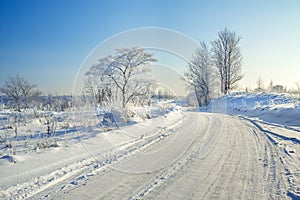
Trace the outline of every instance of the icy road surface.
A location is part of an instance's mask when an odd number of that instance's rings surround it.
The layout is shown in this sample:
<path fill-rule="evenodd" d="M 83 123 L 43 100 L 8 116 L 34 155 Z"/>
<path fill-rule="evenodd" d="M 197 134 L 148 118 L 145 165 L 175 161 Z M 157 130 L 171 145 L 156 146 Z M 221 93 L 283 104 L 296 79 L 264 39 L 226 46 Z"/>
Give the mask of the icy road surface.
<path fill-rule="evenodd" d="M 115 145 L 113 148 L 99 150 L 93 143 L 83 142 L 86 154 L 73 155 L 73 161 L 68 163 L 61 162 L 61 166 L 57 165 L 40 176 L 33 178 L 24 178 L 24 182 L 15 186 L 4 188 L 1 194 L 8 198 L 54 199 L 173 199 L 296 199 L 300 197 L 300 174 L 299 138 L 290 136 L 299 135 L 297 131 L 258 122 L 244 118 L 234 117 L 221 114 L 216 114 L 193 112 L 177 112 L 168 123 L 160 124 L 158 119 L 145 128 L 138 124 L 128 127 L 116 134 L 107 135 L 106 139 Z M 100 149 L 106 144 L 98 144 Z M 284 132 L 289 136 L 281 136 Z"/>

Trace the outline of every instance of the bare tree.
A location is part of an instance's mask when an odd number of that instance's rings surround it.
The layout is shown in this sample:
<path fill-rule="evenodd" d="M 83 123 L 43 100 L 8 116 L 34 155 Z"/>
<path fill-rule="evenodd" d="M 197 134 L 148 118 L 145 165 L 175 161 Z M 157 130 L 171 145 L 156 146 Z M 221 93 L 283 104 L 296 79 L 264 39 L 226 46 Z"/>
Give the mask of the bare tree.
<path fill-rule="evenodd" d="M 120 100 L 121 107 L 126 121 L 126 111 L 128 103 L 133 102 L 148 102 L 140 99 L 149 97 L 149 90 L 151 89 L 152 81 L 147 74 L 150 71 L 149 64 L 156 61 L 152 54 L 147 53 L 143 48 L 132 47 L 134 48 L 124 48 L 116 49 L 116 53 L 114 55 L 110 55 L 100 59 L 98 64 L 91 67 L 86 74 L 88 77 L 85 87 L 86 91 L 91 91 L 88 93 L 93 93 L 96 97 L 98 93 L 99 100 L 109 101 L 113 100 L 117 101 Z"/>
<path fill-rule="evenodd" d="M 112 81 L 105 73 L 105 71 L 109 65 L 111 61 L 109 57 L 105 57 L 105 58 L 100 59 L 98 64 L 92 66 L 85 75 L 87 76 L 84 83 L 84 87 L 85 91 L 89 96 L 93 98 L 93 100 L 97 103 L 101 103 L 99 104 L 104 105 L 107 103 L 111 102 L 113 98 L 112 93 L 112 91 L 114 87 L 112 83 Z"/>
<path fill-rule="evenodd" d="M 257 89 L 256 87 L 255 92 L 260 93 L 265 92 L 265 88 L 263 80 L 261 76 L 259 76 L 256 82 L 257 84 Z"/>
<path fill-rule="evenodd" d="M 297 83 L 296 81 L 297 91 L 295 92 L 300 93 L 300 81 L 298 81 Z"/>
<path fill-rule="evenodd" d="M 144 89 L 149 85 L 149 81 L 145 76 L 149 70 L 148 64 L 151 62 L 156 62 L 156 59 L 154 59 L 152 54 L 147 53 L 144 49 L 135 47 L 133 48 L 125 48 L 117 49 L 116 53 L 111 62 L 106 70 L 106 74 L 111 78 L 121 93 L 122 108 L 125 109 L 128 102 L 132 99 L 136 97 L 141 97 L 145 95 L 147 91 Z"/>
<path fill-rule="evenodd" d="M 215 74 L 214 73 L 211 56 L 210 54 L 208 45 L 204 42 L 200 42 L 200 48 L 196 51 L 191 60 L 188 67 L 188 71 L 184 74 L 185 78 L 192 87 L 195 93 L 199 106 L 203 104 L 208 105 L 209 102 L 211 98 L 214 88 L 214 84 L 213 78 Z"/>
<path fill-rule="evenodd" d="M 34 89 L 38 86 L 35 84 L 33 84 L 26 80 L 24 78 L 17 75 L 18 76 L 8 78 L 5 82 L 5 84 L 0 88 L 0 92 L 6 95 L 10 98 L 11 98 L 15 105 L 15 107 L 19 112 L 23 104 L 25 108 L 28 108 L 30 102 L 31 102 L 36 99 L 42 93 Z"/>
<path fill-rule="evenodd" d="M 241 38 L 234 33 L 236 32 L 231 32 L 226 28 L 218 33 L 218 38 L 212 42 L 212 49 L 214 64 L 218 69 L 220 78 L 221 88 L 221 93 L 226 94 L 231 90 L 235 88 L 238 81 L 240 81 L 243 77 L 241 70 L 241 64 L 242 58 L 239 45 Z"/>
<path fill-rule="evenodd" d="M 270 80 L 270 82 L 268 88 L 268 92 L 271 93 L 273 92 L 273 86 L 274 88 L 273 80 Z"/>

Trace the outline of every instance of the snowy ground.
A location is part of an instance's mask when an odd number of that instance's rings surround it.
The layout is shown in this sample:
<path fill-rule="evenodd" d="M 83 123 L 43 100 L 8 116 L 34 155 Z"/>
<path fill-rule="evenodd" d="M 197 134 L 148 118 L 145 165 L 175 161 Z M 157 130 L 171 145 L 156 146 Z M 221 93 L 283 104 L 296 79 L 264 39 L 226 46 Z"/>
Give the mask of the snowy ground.
<path fill-rule="evenodd" d="M 297 112 L 298 106 L 297 101 L 286 96 L 274 95 L 236 95 L 219 99 L 203 112 L 195 111 L 177 106 L 162 115 L 111 131 L 98 133 L 99 129 L 93 129 L 81 139 L 55 148 L 51 148 L 35 152 L 24 152 L 10 157 L 3 154 L 0 160 L 0 199 L 146 199 L 296 199 L 300 199 L 300 128 L 296 119 L 300 116 Z"/>

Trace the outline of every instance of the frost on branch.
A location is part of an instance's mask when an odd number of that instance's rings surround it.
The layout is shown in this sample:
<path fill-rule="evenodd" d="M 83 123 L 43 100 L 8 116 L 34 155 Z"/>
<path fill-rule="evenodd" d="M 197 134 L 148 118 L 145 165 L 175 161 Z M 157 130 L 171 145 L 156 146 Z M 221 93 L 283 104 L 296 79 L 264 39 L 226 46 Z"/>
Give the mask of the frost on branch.
<path fill-rule="evenodd" d="M 103 105 L 101 106 L 110 105 L 119 106 L 122 111 L 124 120 L 127 121 L 128 104 L 139 104 L 137 105 L 149 104 L 151 95 L 151 91 L 153 87 L 153 81 L 150 76 L 150 63 L 158 61 L 152 56 L 154 55 L 148 53 L 142 48 L 132 47 L 134 48 L 122 48 L 116 49 L 115 55 L 110 55 L 99 59 L 99 62 L 91 67 L 86 73 L 85 88 L 85 92 L 98 104 Z"/>

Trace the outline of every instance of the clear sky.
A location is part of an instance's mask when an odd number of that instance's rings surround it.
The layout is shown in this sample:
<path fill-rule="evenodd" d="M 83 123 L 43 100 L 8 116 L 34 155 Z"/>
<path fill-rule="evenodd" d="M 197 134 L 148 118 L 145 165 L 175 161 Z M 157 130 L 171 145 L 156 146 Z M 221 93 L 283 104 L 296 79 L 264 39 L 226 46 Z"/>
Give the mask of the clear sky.
<path fill-rule="evenodd" d="M 261 75 L 267 85 L 272 78 L 274 83 L 294 87 L 296 82 L 300 81 L 300 0 L 294 0 L 239 0 L 176 1 L 142 0 L 110 0 L 106 1 L 84 0 L 0 0 L 0 84 L 2 85 L 7 77 L 18 74 L 38 84 L 40 89 L 46 93 L 71 94 L 73 82 L 80 66 L 91 50 L 100 43 L 111 36 L 130 29 L 145 27 L 159 27 L 173 29 L 183 33 L 197 41 L 204 40 L 209 41 L 215 39 L 217 32 L 226 26 L 242 37 L 241 46 L 243 58 L 243 70 L 245 77 L 240 84 L 243 88 L 247 86 L 255 87 L 256 79 Z"/>

